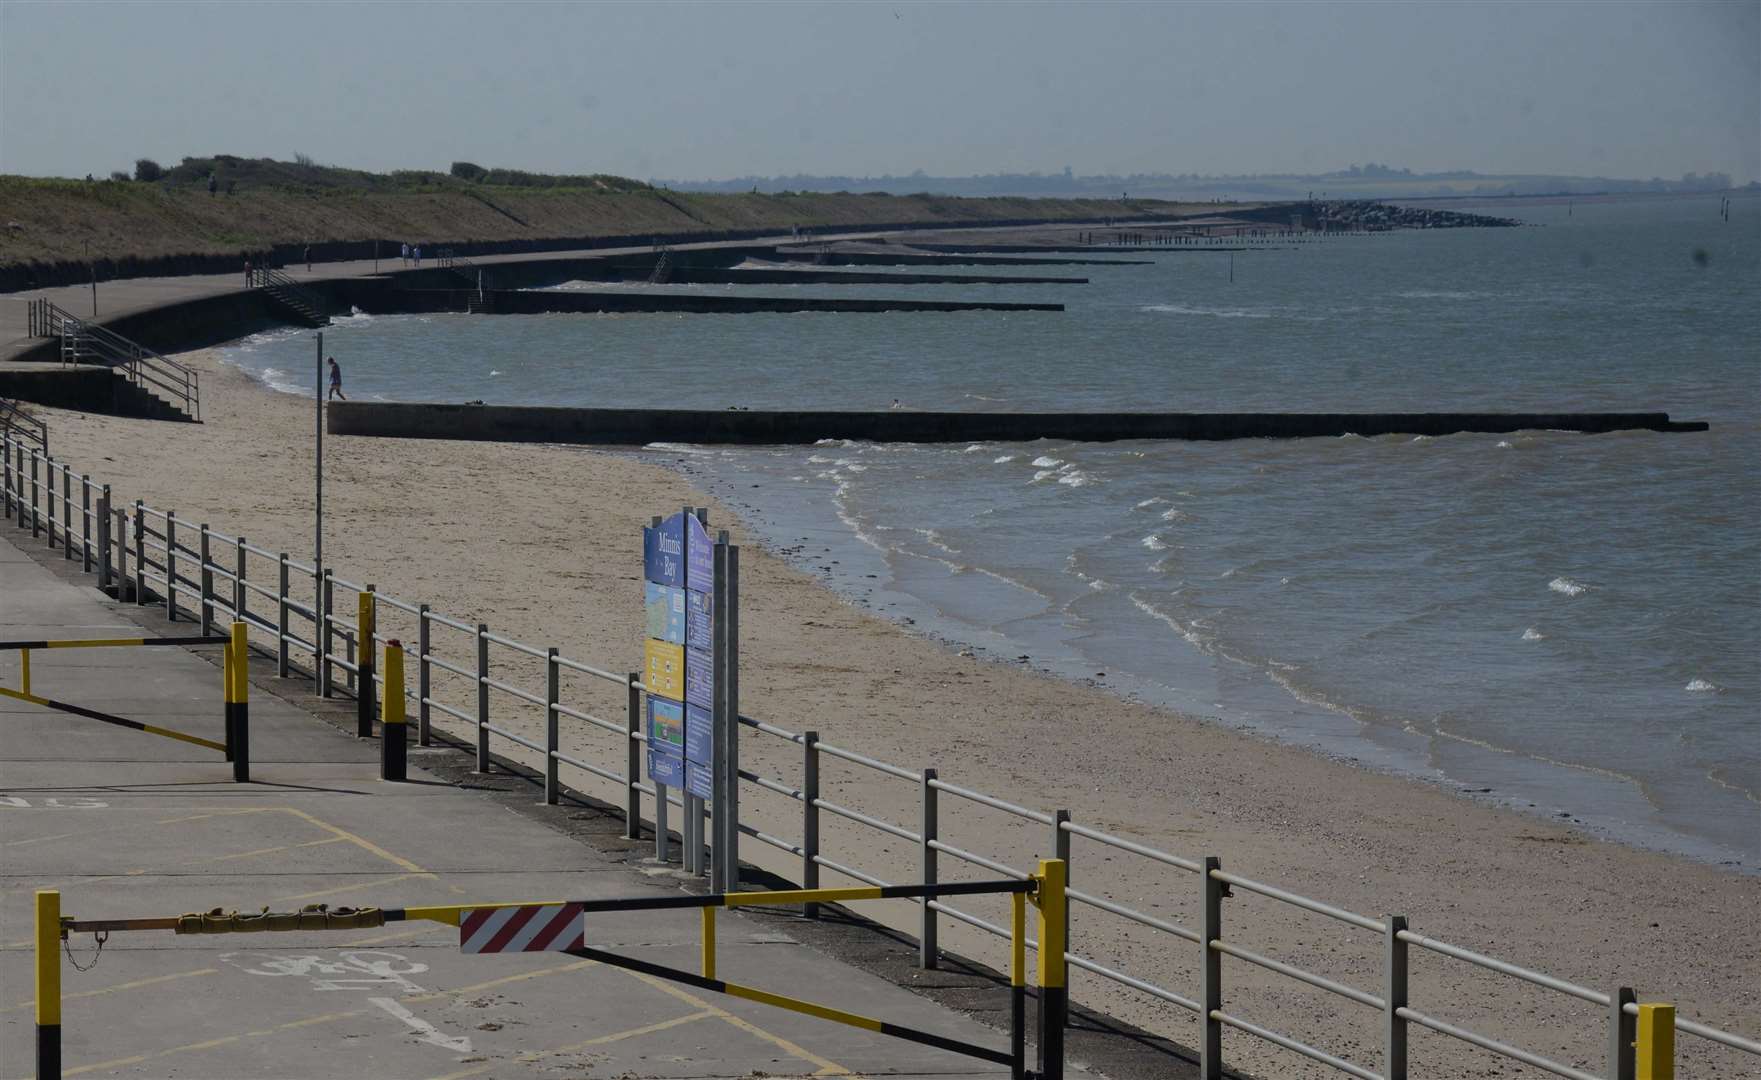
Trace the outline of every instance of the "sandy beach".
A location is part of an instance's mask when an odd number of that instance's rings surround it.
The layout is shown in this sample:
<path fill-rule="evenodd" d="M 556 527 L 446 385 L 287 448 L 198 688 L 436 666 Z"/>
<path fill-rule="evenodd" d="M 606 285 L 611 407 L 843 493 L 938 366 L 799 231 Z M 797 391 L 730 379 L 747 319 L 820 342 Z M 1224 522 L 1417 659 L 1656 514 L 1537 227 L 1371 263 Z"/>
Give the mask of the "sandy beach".
<path fill-rule="evenodd" d="M 1417 932 L 1606 991 L 1625 984 L 1697 1021 L 1761 1038 L 1761 878 L 1595 839 L 1564 824 L 1476 802 L 1418 780 L 1384 775 L 949 648 L 853 607 L 803 573 L 747 542 L 743 552 L 741 711 L 794 732 L 814 728 L 829 742 L 1039 810 L 1069 809 L 1074 821 L 1190 858 L 1217 855 L 1229 871 L 1369 915 L 1406 914 Z M 738 520 L 665 467 L 665 453 L 619 454 L 526 445 L 337 438 L 327 440 L 326 561 L 339 575 L 511 638 L 620 673 L 640 666 L 642 635 L 640 525 L 682 505 L 710 505 L 711 522 L 745 542 Z M 202 371 L 204 425 L 156 423 L 43 409 L 57 457 L 113 486 L 116 493 L 310 561 L 313 417 L 311 400 L 275 392 L 201 351 L 181 357 Z M 1606 1024 L 1602 1008 L 1413 950 L 1413 1008 L 1594 1072 L 1602 1070 Z M 1225 906 L 1226 934 L 1244 947 L 1379 994 L 1384 945 L 1374 934 L 1241 892 Z M 1227 1010 L 1371 1066 L 1380 1043 L 1378 1012 L 1233 960 L 1225 960 Z M 1199 980 L 1197 947 L 1080 905 L 1073 915 L 1073 950 L 1097 962 L 1195 997 Z M 1198 878 L 1077 839 L 1072 856 L 1074 886 L 1188 927 L 1198 925 Z M 1051 851 L 1051 830 L 942 795 L 943 840 L 1023 867 Z M 918 785 L 845 763 L 827 764 L 825 798 L 912 829 L 921 805 Z M 1198 1027 L 1189 1013 L 1081 971 L 1071 973 L 1075 1000 L 1191 1044 Z M 826 817 L 825 854 L 897 883 L 919 876 L 917 845 Z M 1414 1027 L 1414 1076 L 1542 1075 Z M 1225 1041 L 1228 1062 L 1265 1076 L 1338 1075 L 1233 1031 Z M 1754 1076 L 1755 1060 L 1686 1035 L 1678 1041 L 1684 1076 Z M 742 746 L 744 766 L 794 787 L 801 781 L 798 747 L 749 733 Z M 742 812 L 760 830 L 798 841 L 799 811 L 786 799 L 747 789 Z M 621 721 L 623 691 L 571 675 L 563 697 L 576 707 Z M 563 734 L 567 752 L 620 769 L 618 740 L 578 723 Z M 993 938 L 944 918 L 941 945 L 998 965 L 1004 952 Z M 541 739 L 543 714 L 499 695 L 496 725 Z M 795 878 L 796 860 L 748 838 L 742 856 Z M 502 651 L 497 677 L 542 691 L 542 674 Z M 471 654 L 468 637 L 437 628 L 435 645 L 463 664 Z M 609 801 L 614 789 L 570 769 L 564 781 Z M 943 878 L 990 876 L 942 857 Z M 437 693 L 465 706 L 470 692 L 437 680 Z M 536 761 L 537 756 L 501 739 L 495 752 Z M 382 629 L 412 632 L 382 606 Z M 1003 909 L 974 903 L 974 913 L 996 921 Z M 914 908 L 891 913 L 914 927 Z"/>

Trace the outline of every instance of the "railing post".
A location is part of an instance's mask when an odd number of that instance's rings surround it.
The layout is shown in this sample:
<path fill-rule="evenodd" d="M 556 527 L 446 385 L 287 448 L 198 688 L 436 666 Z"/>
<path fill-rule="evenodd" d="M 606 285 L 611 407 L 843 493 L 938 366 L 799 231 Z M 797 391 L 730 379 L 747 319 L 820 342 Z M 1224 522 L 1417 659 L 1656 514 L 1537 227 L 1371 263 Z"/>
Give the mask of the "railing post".
<path fill-rule="evenodd" d="M 331 617 L 333 612 L 334 592 L 333 570 L 325 567 L 322 572 L 318 615 L 315 624 L 315 634 L 317 650 L 317 673 L 318 691 L 321 697 L 328 698 L 333 695 L 333 675 L 330 658 L 333 654 L 333 645 Z"/>
<path fill-rule="evenodd" d="M 81 474 L 82 558 L 82 571 L 90 574 L 93 569 L 92 542 L 93 538 L 93 528 L 91 494 L 91 482 L 89 474 Z"/>
<path fill-rule="evenodd" d="M 1057 859 L 1064 863 L 1066 885 L 1071 881 L 1071 836 L 1064 827 L 1071 819 L 1071 812 L 1066 809 L 1055 811 L 1053 827 L 1054 832 L 1053 843 L 1053 850 Z M 1067 944 L 1070 939 L 1069 918 L 1070 910 L 1067 904 L 1065 910 L 1064 934 Z"/>
<path fill-rule="evenodd" d="M 41 533 L 41 516 L 38 509 L 41 497 L 39 476 L 40 468 L 40 458 L 37 452 L 33 450 L 30 456 L 30 482 L 31 486 L 30 505 L 30 511 L 32 538 L 36 539 Z"/>
<path fill-rule="evenodd" d="M 71 471 L 64 463 L 61 467 L 62 485 L 62 547 L 64 560 L 71 560 L 73 556 L 71 548 Z"/>
<path fill-rule="evenodd" d="M 656 804 L 654 837 L 655 841 L 655 857 L 658 862 L 664 864 L 669 860 L 669 850 L 670 846 L 668 821 L 669 811 L 666 785 L 658 781 L 653 781 L 653 787 Z"/>
<path fill-rule="evenodd" d="M 1408 917 L 1400 915 L 1388 915 L 1385 919 L 1384 1027 L 1384 1080 L 1407 1080 L 1408 1036 L 1407 1021 L 1399 1015 L 1399 1010 L 1408 1006 L 1409 946 L 1399 935 L 1408 929 Z"/>
<path fill-rule="evenodd" d="M 210 526 L 203 522 L 199 527 L 199 553 L 200 567 L 199 580 L 200 594 L 199 613 L 201 632 L 205 637 L 213 633 L 213 582 Z"/>
<path fill-rule="evenodd" d="M 290 673 L 290 611 L 289 607 L 290 587 L 289 555 L 286 551 L 278 554 L 277 612 L 277 670 L 279 678 L 288 678 Z"/>
<path fill-rule="evenodd" d="M 146 604 L 145 572 L 147 561 L 145 553 L 144 501 L 137 499 L 135 503 L 135 511 L 133 527 L 135 583 L 134 599 L 138 607 Z"/>
<path fill-rule="evenodd" d="M 53 457 L 45 454 L 43 462 L 45 496 L 43 516 L 47 518 L 47 546 L 53 550 L 55 544 L 55 498 L 56 494 L 55 483 L 55 462 Z"/>
<path fill-rule="evenodd" d="M 247 575 L 247 562 L 246 539 L 241 535 L 235 542 L 235 562 L 234 599 L 233 603 L 234 621 L 244 623 L 248 622 L 247 616 L 248 598 L 246 585 Z"/>
<path fill-rule="evenodd" d="M 431 696 L 431 669 L 429 661 L 430 645 L 430 606 L 425 603 L 418 605 L 418 696 L 418 745 L 425 747 L 431 745 L 431 714 L 429 700 Z"/>
<path fill-rule="evenodd" d="M 1625 1013 L 1625 1005 L 1636 1003 L 1636 994 L 1632 988 L 1620 987 L 1610 996 L 1609 1041 L 1606 1064 L 1608 1080 L 1635 1080 L 1637 1055 L 1635 1049 L 1637 1017 Z"/>
<path fill-rule="evenodd" d="M 560 667 L 558 663 L 559 648 L 549 647 L 547 653 L 546 700 L 546 756 L 544 801 L 548 805 L 556 805 L 559 800 L 559 735 Z"/>
<path fill-rule="evenodd" d="M 125 507 L 115 511 L 116 521 L 117 569 L 118 567 L 116 597 L 119 601 L 125 599 L 125 593 L 130 588 L 128 571 L 129 551 L 129 531 L 127 511 Z"/>
<path fill-rule="evenodd" d="M 820 843 L 819 814 L 818 802 L 820 789 L 818 742 L 820 738 L 818 731 L 806 731 L 803 737 L 804 760 L 803 765 L 802 884 L 804 889 L 818 889 L 820 880 L 818 859 Z M 819 918 L 819 904 L 809 903 L 804 906 L 804 918 L 815 919 Z"/>
<path fill-rule="evenodd" d="M 110 487 L 106 484 L 101 487 L 96 511 L 98 536 L 97 540 L 99 564 L 100 589 L 104 590 L 109 588 L 112 574 L 111 533 L 111 496 Z"/>
<path fill-rule="evenodd" d="M 376 668 L 376 601 L 372 584 L 357 595 L 357 673 L 356 686 L 357 716 L 357 737 L 365 739 L 373 736 L 373 724 L 377 714 L 375 701 L 377 688 L 375 680 Z"/>
<path fill-rule="evenodd" d="M 176 561 L 175 557 L 176 543 L 175 511 L 167 511 L 165 518 L 165 534 L 166 616 L 168 622 L 176 622 Z"/>
<path fill-rule="evenodd" d="M 642 756 L 642 743 L 638 737 L 642 729 L 642 708 L 639 672 L 629 672 L 626 677 L 627 702 L 626 707 L 626 765 L 624 838 L 636 841 L 640 836 L 640 775 Z"/>
<path fill-rule="evenodd" d="M 937 789 L 933 786 L 938 771 L 929 767 L 921 772 L 921 804 L 922 810 L 920 852 L 921 875 L 923 884 L 934 884 L 938 881 L 937 851 L 934 845 L 937 835 L 938 816 Z M 938 953 L 936 913 L 933 906 L 934 897 L 923 897 L 920 915 L 919 968 L 930 970 L 936 969 Z"/>
<path fill-rule="evenodd" d="M 1222 936 L 1222 900 L 1226 894 L 1225 883 L 1215 879 L 1212 874 L 1220 869 L 1220 858 L 1212 856 L 1203 858 L 1202 876 L 1201 993 L 1201 1022 L 1202 1030 L 1200 1070 L 1201 1080 L 1222 1080 L 1222 1024 L 1214 1014 L 1222 1010 L 1221 955 L 1213 946 Z"/>
<path fill-rule="evenodd" d="M 10 522 L 12 513 L 13 499 L 13 456 L 11 435 L 7 432 L 0 444 L 0 515 Z"/>
<path fill-rule="evenodd" d="M 476 747 L 476 771 L 480 773 L 490 772 L 489 733 L 488 729 L 489 715 L 489 645 L 487 625 L 479 622 L 476 633 L 477 659 L 476 676 L 477 694 Z"/>

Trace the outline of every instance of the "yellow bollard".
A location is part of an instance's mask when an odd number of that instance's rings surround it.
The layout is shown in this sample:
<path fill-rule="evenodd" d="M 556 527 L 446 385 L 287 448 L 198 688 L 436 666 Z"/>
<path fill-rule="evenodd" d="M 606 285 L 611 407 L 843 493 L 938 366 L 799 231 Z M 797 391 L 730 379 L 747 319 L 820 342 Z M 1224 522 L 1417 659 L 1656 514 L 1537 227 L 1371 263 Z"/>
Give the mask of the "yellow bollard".
<path fill-rule="evenodd" d="M 1039 912 L 1038 980 L 1039 984 L 1039 1077 L 1043 1080 L 1063 1080 L 1065 1026 L 1068 1004 L 1066 945 L 1066 862 L 1057 859 L 1041 860 L 1035 902 Z"/>
<path fill-rule="evenodd" d="M 399 640 L 393 639 L 385 647 L 384 677 L 385 683 L 382 708 L 381 778 L 388 781 L 402 781 L 406 779 L 407 755 L 407 739 L 404 651 Z"/>
<path fill-rule="evenodd" d="M 1674 1051 L 1675 1011 L 1673 1005 L 1640 1003 L 1638 1015 L 1635 1062 L 1635 1080 L 1675 1080 Z"/>
<path fill-rule="evenodd" d="M 375 680 L 375 658 L 378 647 L 375 640 L 376 628 L 375 596 L 371 591 L 362 591 L 358 596 L 357 621 L 357 654 L 358 668 L 356 684 L 357 706 L 357 738 L 371 738 L 373 733 L 373 720 L 378 711 L 374 699 L 377 688 Z"/>
<path fill-rule="evenodd" d="M 21 693 L 28 695 L 32 694 L 30 649 L 21 649 L 20 654 L 20 668 L 21 684 L 20 689 Z"/>
<path fill-rule="evenodd" d="M 57 890 L 37 890 L 35 896 L 36 1001 L 35 1006 L 36 1080 L 52 1080 L 61 1076 L 61 1045 L 60 896 Z"/>
<path fill-rule="evenodd" d="M 247 625 L 242 620 L 231 623 L 230 642 L 226 649 L 227 732 L 226 743 L 230 749 L 235 782 L 249 782 L 248 657 Z"/>

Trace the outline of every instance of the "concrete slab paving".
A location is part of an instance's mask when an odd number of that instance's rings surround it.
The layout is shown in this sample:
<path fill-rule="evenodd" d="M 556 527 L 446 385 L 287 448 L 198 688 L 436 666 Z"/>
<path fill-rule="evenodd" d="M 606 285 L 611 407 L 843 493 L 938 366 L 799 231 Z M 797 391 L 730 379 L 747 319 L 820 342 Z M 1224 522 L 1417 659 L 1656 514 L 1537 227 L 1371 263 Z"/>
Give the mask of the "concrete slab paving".
<path fill-rule="evenodd" d="M 411 921 L 344 932 L 182 936 L 166 931 L 117 932 L 97 951 L 93 934 L 73 935 L 62 958 L 64 1075 L 194 1078 L 729 1077 L 839 1075 L 922 1077 L 1007 1076 L 1003 1067 L 562 954 L 461 955 L 455 928 Z M 379 781 L 376 742 L 357 740 L 284 699 L 252 689 L 252 784 L 232 784 L 230 768 L 214 751 L 8 700 L 0 701 L 0 1080 L 31 1076 L 34 1057 L 32 906 L 35 889 L 59 888 L 65 914 L 84 919 L 161 917 L 214 908 L 287 911 L 310 903 L 387 906 L 676 895 L 682 884 L 666 867 L 637 867 L 425 772 L 413 756 L 408 784 Z M 996 1030 L 797 942 L 777 917 L 718 914 L 718 975 L 1002 1051 L 1007 1039 Z M 178 648 L 35 652 L 32 683 L 37 692 L 216 739 L 222 731 L 218 657 Z M 7 539 L 0 542 L 0 640 L 141 635 L 104 594 L 41 567 Z M 697 911 L 595 913 L 587 921 L 588 944 L 695 972 L 699 957 Z M 0 654 L 0 685 L 16 686 L 16 654 Z"/>

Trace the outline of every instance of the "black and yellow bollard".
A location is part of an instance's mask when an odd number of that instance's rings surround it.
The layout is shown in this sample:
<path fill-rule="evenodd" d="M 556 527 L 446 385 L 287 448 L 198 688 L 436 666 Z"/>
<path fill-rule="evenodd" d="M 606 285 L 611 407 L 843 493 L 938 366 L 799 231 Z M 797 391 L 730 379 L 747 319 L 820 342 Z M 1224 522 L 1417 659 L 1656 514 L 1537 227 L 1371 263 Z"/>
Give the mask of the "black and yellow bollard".
<path fill-rule="evenodd" d="M 1064 1080 L 1064 1039 L 1068 1007 L 1066 944 L 1066 863 L 1059 859 L 1041 860 L 1034 900 L 1039 913 L 1038 983 L 1038 1080 Z"/>
<path fill-rule="evenodd" d="M 242 622 L 236 621 L 231 624 L 231 639 L 225 650 L 225 671 L 226 711 L 225 738 L 229 759 L 232 763 L 235 782 L 249 782 L 249 754 L 248 653 L 247 626 Z"/>
<path fill-rule="evenodd" d="M 56 890 L 38 890 L 35 894 L 35 958 L 36 962 L 35 1041 L 37 1080 L 54 1080 L 62 1074 L 61 1048 L 60 897 Z"/>
<path fill-rule="evenodd" d="M 364 591 L 358 595 L 357 652 L 359 666 L 357 674 L 357 737 L 371 739 L 373 732 L 373 721 L 377 712 L 376 703 L 375 660 L 376 646 L 374 636 L 376 632 L 374 594 Z"/>
<path fill-rule="evenodd" d="M 406 779 L 407 739 L 404 652 L 400 642 L 394 639 L 386 643 L 384 669 L 385 686 L 383 698 L 381 753 L 381 779 L 389 781 L 402 781 Z"/>

